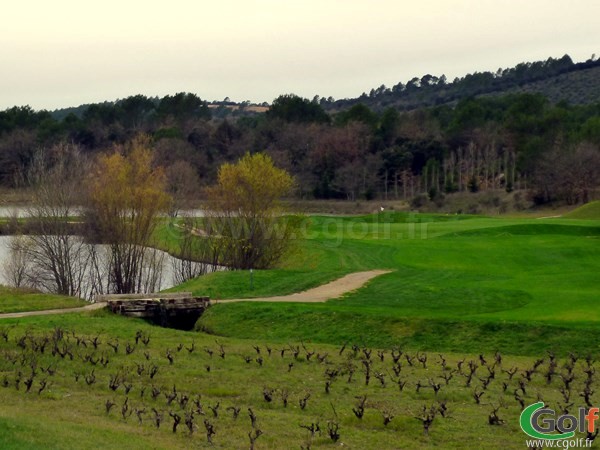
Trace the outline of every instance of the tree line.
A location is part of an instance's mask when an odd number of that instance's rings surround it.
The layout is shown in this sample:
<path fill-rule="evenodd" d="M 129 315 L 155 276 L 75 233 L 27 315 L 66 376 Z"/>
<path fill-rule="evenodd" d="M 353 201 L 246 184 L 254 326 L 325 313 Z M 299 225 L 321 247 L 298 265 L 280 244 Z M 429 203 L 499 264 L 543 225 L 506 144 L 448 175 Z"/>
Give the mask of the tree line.
<path fill-rule="evenodd" d="M 433 106 L 456 102 L 467 97 L 483 95 L 495 95 L 530 84 L 555 78 L 561 75 L 600 67 L 600 62 L 594 55 L 585 62 L 574 63 L 568 54 L 560 58 L 548 58 L 547 60 L 531 62 L 522 62 L 511 68 L 500 68 L 495 71 L 474 72 L 450 81 L 445 75 L 436 76 L 428 73 L 420 77 L 414 77 L 405 83 L 400 82 L 392 87 L 380 86 L 362 94 L 358 98 L 337 100 L 329 99 L 321 99 L 321 103 L 327 108 L 339 110 L 348 108 L 358 103 L 364 103 L 375 109 L 381 110 L 387 106 L 393 106 L 402 110 L 411 110 L 429 106 Z M 586 103 L 585 97 L 577 99 L 577 103 Z"/>
<path fill-rule="evenodd" d="M 370 199 L 410 199 L 421 194 L 434 198 L 446 193 L 492 189 L 528 189 L 537 202 L 561 200 L 570 203 L 585 202 L 592 196 L 598 177 L 600 134 L 600 104 L 583 105 L 553 104 L 540 94 L 518 94 L 501 97 L 465 98 L 454 106 L 444 105 L 403 112 L 391 107 L 378 112 L 361 103 L 334 113 L 326 111 L 318 99 L 309 100 L 292 94 L 282 95 L 275 99 L 266 113 L 223 118 L 213 118 L 206 102 L 193 94 L 182 93 L 158 99 L 137 95 L 116 102 L 91 105 L 79 116 L 72 114 L 57 120 L 48 111 L 35 111 L 28 107 L 16 107 L 0 112 L 0 185 L 17 188 L 32 165 L 37 151 L 66 143 L 78 146 L 84 154 L 105 154 L 140 133 L 150 136 L 149 146 L 153 155 L 153 164 L 164 167 L 168 192 L 183 198 L 197 195 L 199 188 L 216 182 L 220 165 L 237 161 L 246 153 L 264 152 L 296 178 L 294 195 L 299 198 Z"/>

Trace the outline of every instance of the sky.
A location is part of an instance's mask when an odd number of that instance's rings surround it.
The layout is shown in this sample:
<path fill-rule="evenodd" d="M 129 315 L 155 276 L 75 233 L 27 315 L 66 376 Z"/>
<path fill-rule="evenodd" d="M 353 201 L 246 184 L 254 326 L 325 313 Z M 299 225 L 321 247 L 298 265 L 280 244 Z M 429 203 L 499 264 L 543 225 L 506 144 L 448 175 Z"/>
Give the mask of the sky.
<path fill-rule="evenodd" d="M 270 102 L 280 94 L 294 93 L 311 99 L 316 95 L 338 98 L 353 98 L 383 84 L 389 87 L 425 74 L 444 75 L 450 80 L 472 72 L 511 67 L 521 62 L 543 60 L 568 54 L 577 62 L 589 59 L 593 53 L 600 54 L 600 1 L 594 0 L 302 0 L 164 0 L 102 0 L 18 0 L 4 3 L 0 10 L 0 110 L 17 105 L 49 110 L 141 94 L 160 97 L 189 91 L 208 101 L 230 98 L 235 101 Z"/>

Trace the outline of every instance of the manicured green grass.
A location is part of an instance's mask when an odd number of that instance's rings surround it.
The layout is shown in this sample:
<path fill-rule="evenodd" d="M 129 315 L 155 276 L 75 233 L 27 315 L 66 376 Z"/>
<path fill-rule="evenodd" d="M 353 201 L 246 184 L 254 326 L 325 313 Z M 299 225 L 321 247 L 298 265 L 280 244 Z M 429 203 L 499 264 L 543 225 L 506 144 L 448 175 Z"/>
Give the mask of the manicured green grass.
<path fill-rule="evenodd" d="M 317 271 L 310 273 L 298 270 L 289 270 L 275 269 L 273 270 L 254 270 L 252 274 L 248 271 L 218 272 L 194 279 L 166 291 L 171 292 L 183 292 L 190 291 L 197 295 L 207 295 L 214 299 L 235 298 L 238 294 L 246 298 L 289 294 L 307 289 L 325 283 L 345 274 L 343 270 L 324 273 Z"/>
<path fill-rule="evenodd" d="M 468 346 L 471 351 L 501 349 L 515 354 L 536 353 L 546 348 L 583 351 L 589 343 L 576 330 L 587 330 L 594 335 L 600 316 L 598 301 L 600 297 L 600 222 L 592 220 L 546 219 L 511 219 L 440 215 L 413 215 L 405 213 L 387 213 L 379 215 L 352 217 L 313 217 L 305 229 L 297 252 L 288 258 L 281 269 L 255 273 L 251 290 L 249 272 L 223 272 L 200 278 L 177 288 L 218 298 L 252 297 L 285 294 L 306 289 L 349 272 L 372 269 L 389 269 L 394 272 L 375 279 L 366 287 L 341 299 L 321 304 L 252 304 L 218 305 L 201 318 L 198 326 L 219 335 L 246 337 L 262 334 L 281 341 L 305 337 L 321 342 L 341 343 L 358 331 L 371 345 L 388 346 L 398 341 L 413 348 L 436 348 L 454 350 Z M 550 342 L 533 338 L 541 333 L 556 335 Z M 487 333 L 486 329 L 497 328 L 499 333 Z M 454 335 L 451 329 L 462 330 Z"/>
<path fill-rule="evenodd" d="M 272 344 L 262 333 L 248 341 L 155 327 L 142 321 L 99 312 L 0 321 L 0 447 L 13 449 L 166 448 L 250 448 L 248 433 L 254 431 L 247 412 L 250 407 L 258 418 L 256 427 L 264 433 L 256 442 L 256 450 L 306 447 L 380 449 L 407 448 L 523 448 L 526 436 L 520 431 L 518 420 L 521 408 L 513 396 L 524 371 L 533 367 L 534 359 L 504 355 L 499 363 L 492 352 L 481 354 L 403 351 L 395 364 L 391 348 L 380 350 L 358 344 L 361 333 L 358 328 L 346 347 L 310 343 L 308 339 Z M 556 410 L 562 402 L 562 378 L 555 374 L 548 383 L 545 378 L 549 365 L 547 357 L 524 385 L 527 393 L 520 395 L 528 406 L 540 397 Z M 582 357 L 574 365 L 573 393 L 583 390 L 585 362 Z M 419 420 L 424 407 L 438 410 L 427 436 Z M 334 444 L 327 434 L 328 421 L 338 423 L 340 439 Z M 504 423 L 499 426 L 488 425 L 488 414 L 503 403 L 497 414 Z M 353 413 L 362 395 L 368 397 L 362 420 Z M 212 445 L 207 443 L 204 420 L 216 427 Z M 557 373 L 566 374 L 567 359 L 557 360 Z M 313 438 L 305 428 L 318 422 L 321 430 Z M 194 410 L 192 435 L 183 422 Z M 175 434 L 170 413 L 183 418 Z M 468 364 L 475 366 L 475 375 L 467 386 Z M 370 360 L 370 381 L 367 386 L 364 362 Z M 148 345 L 135 341 L 137 333 L 150 339 Z M 485 392 L 479 405 L 474 401 L 473 392 Z M 388 426 L 383 423 L 384 411 L 394 416 Z M 154 409 L 163 418 L 160 427 L 156 429 Z M 301 408 L 298 400 L 310 394 L 305 410 Z M 178 396 L 169 405 L 166 395 L 175 390 Z M 108 386 L 116 376 L 121 380 L 114 390 Z M 271 402 L 266 400 L 264 390 L 274 390 Z M 230 407 L 240 408 L 239 418 L 234 419 Z M 282 392 L 288 393 L 288 406 L 283 405 Z M 494 372 L 486 390 L 481 384 Z M 156 365 L 158 372 L 151 379 L 149 370 Z M 444 417 L 440 412 L 441 402 L 448 407 Z M 209 408 L 219 404 L 217 418 Z M 34 373 L 29 393 L 25 383 Z M 105 402 L 116 403 L 107 414 Z M 439 384 L 440 390 L 436 395 L 430 384 Z M 506 371 L 513 368 L 517 374 L 511 379 Z M 174 357 L 171 365 L 166 356 L 169 350 Z M 578 406 L 583 400 L 574 395 L 573 399 Z M 109 345 L 119 343 L 118 353 Z M 197 399 L 204 413 L 197 413 Z M 39 394 L 42 381 L 49 383 Z M 180 402 L 184 395 L 190 399 L 186 404 Z M 154 399 L 152 389 L 161 390 Z M 218 356 L 221 344 L 225 357 Z M 327 393 L 325 387 L 327 379 L 331 382 Z M 43 353 L 39 346 L 47 340 Z M 139 422 L 136 411 L 143 411 Z"/>
<path fill-rule="evenodd" d="M 71 297 L 40 293 L 38 292 L 2 286 L 0 284 L 0 314 L 27 311 L 70 308 L 84 306 L 88 303 L 82 300 Z"/>

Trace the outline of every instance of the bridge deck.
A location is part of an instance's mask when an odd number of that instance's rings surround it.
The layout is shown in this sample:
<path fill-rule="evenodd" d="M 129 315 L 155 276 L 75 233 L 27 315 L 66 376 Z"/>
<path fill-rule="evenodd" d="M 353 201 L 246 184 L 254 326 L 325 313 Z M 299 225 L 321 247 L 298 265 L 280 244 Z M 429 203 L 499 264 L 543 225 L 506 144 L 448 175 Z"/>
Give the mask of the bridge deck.
<path fill-rule="evenodd" d="M 106 301 L 108 308 L 114 313 L 127 316 L 148 319 L 161 326 L 186 329 L 192 329 L 195 323 L 202 314 L 210 305 L 210 299 L 207 297 L 194 297 L 190 294 L 186 297 L 180 295 L 176 296 L 161 294 L 141 294 L 130 297 L 128 296 L 110 296 Z"/>

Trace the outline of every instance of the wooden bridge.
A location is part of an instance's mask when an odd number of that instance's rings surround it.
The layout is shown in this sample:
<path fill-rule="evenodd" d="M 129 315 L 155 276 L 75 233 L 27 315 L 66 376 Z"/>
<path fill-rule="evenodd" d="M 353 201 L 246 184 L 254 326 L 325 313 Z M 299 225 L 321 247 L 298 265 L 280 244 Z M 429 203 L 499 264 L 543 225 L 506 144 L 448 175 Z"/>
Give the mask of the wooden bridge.
<path fill-rule="evenodd" d="M 106 303 L 109 310 L 116 314 L 147 319 L 161 326 L 186 330 L 191 330 L 198 319 L 210 305 L 209 297 L 194 297 L 191 292 L 169 294 L 163 293 L 139 294 L 116 294 L 96 296 L 95 303 Z"/>

